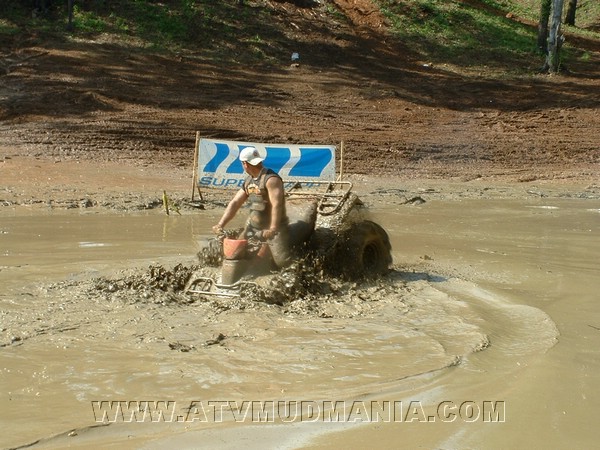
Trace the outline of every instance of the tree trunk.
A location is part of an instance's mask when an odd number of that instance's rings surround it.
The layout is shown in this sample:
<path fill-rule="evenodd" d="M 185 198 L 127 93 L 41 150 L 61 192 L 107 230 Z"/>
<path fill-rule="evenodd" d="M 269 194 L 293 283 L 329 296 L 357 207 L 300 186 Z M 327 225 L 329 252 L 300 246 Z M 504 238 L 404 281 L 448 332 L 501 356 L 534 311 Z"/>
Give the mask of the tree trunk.
<path fill-rule="evenodd" d="M 541 0 L 540 17 L 538 25 L 537 47 L 541 52 L 546 53 L 548 48 L 547 46 L 548 34 L 548 27 L 552 4 L 552 0 Z"/>
<path fill-rule="evenodd" d="M 565 24 L 572 26 L 575 26 L 575 21 L 577 5 L 577 0 L 569 0 L 568 3 L 566 15 L 565 20 Z"/>
<path fill-rule="evenodd" d="M 69 0 L 67 1 L 68 13 L 68 17 L 67 30 L 69 31 L 73 31 L 73 16 L 74 0 Z"/>
<path fill-rule="evenodd" d="M 560 29 L 564 0 L 553 0 L 553 8 L 548 40 L 548 52 L 545 66 L 549 73 L 558 73 L 560 66 L 560 49 L 563 37 Z"/>

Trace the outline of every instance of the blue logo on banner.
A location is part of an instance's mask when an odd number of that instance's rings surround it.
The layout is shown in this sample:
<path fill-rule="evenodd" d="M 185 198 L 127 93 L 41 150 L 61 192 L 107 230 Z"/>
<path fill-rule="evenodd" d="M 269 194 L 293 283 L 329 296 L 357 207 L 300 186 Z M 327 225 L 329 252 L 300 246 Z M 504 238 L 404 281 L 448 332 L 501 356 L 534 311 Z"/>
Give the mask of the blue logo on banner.
<path fill-rule="evenodd" d="M 284 165 L 290 160 L 291 156 L 291 152 L 289 148 L 283 147 L 265 147 L 267 154 L 264 162 L 265 166 L 266 166 L 272 169 L 277 173 L 279 173 Z"/>
<path fill-rule="evenodd" d="M 319 177 L 326 166 L 330 163 L 332 155 L 331 152 L 322 152 L 328 149 L 312 148 L 300 148 L 300 149 L 301 156 L 298 162 L 290 171 L 289 175 L 297 177 Z"/>
<path fill-rule="evenodd" d="M 218 168 L 221 164 L 229 155 L 230 151 L 228 145 L 223 143 L 215 143 L 216 152 L 212 159 L 205 165 L 204 171 L 207 172 L 212 173 L 216 172 Z M 235 173 L 244 173 L 241 167 L 241 163 L 238 162 L 240 167 L 240 171 Z"/>
<path fill-rule="evenodd" d="M 329 148 L 314 148 L 316 147 L 305 148 L 299 147 L 300 156 L 291 169 L 288 176 L 299 177 L 320 177 L 324 169 L 328 166 L 332 159 L 332 153 Z M 266 156 L 264 164 L 268 167 L 279 173 L 283 167 L 291 161 L 292 157 L 291 149 L 287 147 L 272 147 L 266 146 Z M 215 142 L 216 153 L 206 164 L 204 168 L 204 173 L 215 173 L 223 162 L 229 157 L 231 150 L 227 144 Z M 226 168 L 225 173 L 232 174 L 244 174 L 243 168 L 236 154 L 236 159 Z M 239 150 L 244 147 L 240 146 Z"/>

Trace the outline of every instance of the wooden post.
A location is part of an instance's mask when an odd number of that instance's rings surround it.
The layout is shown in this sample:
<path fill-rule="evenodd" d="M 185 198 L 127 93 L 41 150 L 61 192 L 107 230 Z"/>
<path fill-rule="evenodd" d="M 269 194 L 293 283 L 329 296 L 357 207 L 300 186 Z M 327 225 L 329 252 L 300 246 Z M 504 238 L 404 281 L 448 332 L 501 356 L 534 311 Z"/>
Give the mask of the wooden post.
<path fill-rule="evenodd" d="M 194 149 L 193 178 L 193 182 L 191 200 L 194 201 L 196 187 L 197 181 L 197 173 L 198 157 L 199 149 L 198 149 L 200 138 L 200 133 L 198 130 L 196 133 L 196 137 Z M 199 196 L 202 201 L 202 194 L 198 188 Z"/>
<path fill-rule="evenodd" d="M 342 181 L 343 175 L 343 169 L 344 169 L 343 165 L 344 149 L 344 143 L 343 139 L 340 143 L 340 168 L 339 172 L 338 181 Z"/>

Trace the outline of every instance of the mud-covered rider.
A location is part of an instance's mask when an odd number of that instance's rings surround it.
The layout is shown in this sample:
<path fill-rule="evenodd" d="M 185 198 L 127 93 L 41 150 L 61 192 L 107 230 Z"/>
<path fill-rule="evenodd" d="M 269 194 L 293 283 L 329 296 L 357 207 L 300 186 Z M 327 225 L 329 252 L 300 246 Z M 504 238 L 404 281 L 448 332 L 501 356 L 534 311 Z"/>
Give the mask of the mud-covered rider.
<path fill-rule="evenodd" d="M 268 242 L 275 264 L 281 268 L 289 264 L 289 253 L 288 218 L 286 212 L 283 181 L 277 173 L 263 165 L 264 159 L 255 147 L 247 147 L 241 150 L 239 157 L 245 172 L 249 175 L 242 186 L 230 201 L 218 223 L 212 227 L 215 233 L 221 233 L 226 224 L 230 222 L 244 203 L 250 199 L 250 213 L 241 238 L 246 238 L 254 236 L 260 236 Z"/>

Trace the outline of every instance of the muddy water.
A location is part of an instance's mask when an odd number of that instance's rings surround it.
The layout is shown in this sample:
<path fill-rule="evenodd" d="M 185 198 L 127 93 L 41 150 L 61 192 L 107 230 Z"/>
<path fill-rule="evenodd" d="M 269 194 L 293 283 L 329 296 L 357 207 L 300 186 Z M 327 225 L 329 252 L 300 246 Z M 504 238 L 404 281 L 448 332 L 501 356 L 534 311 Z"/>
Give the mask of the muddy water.
<path fill-rule="evenodd" d="M 594 407 L 600 399 L 596 386 L 600 380 L 600 316 L 597 305 L 600 274 L 596 256 L 600 249 L 600 201 L 590 200 L 531 199 L 430 202 L 418 207 L 398 206 L 374 211 L 391 235 L 396 266 L 385 285 L 349 286 L 342 295 L 325 297 L 314 311 L 266 305 L 240 307 L 209 298 L 189 304 L 157 302 L 131 293 L 127 297 L 95 292 L 88 281 L 100 276 L 119 277 L 153 264 L 193 264 L 198 241 L 215 218 L 206 213 L 166 217 L 157 213 L 144 215 L 3 213 L 0 224 L 0 394 L 2 433 L 0 445 L 13 447 L 40 440 L 39 447 L 106 445 L 121 447 L 227 447 L 276 445 L 280 447 L 364 447 L 375 439 L 385 447 L 396 447 L 398 443 L 429 448 L 500 448 L 539 445 L 549 448 L 591 447 L 596 442 Z M 171 420 L 134 416 L 103 426 L 93 401 L 172 401 L 164 416 Z M 372 415 L 375 404 L 382 414 Z"/>

